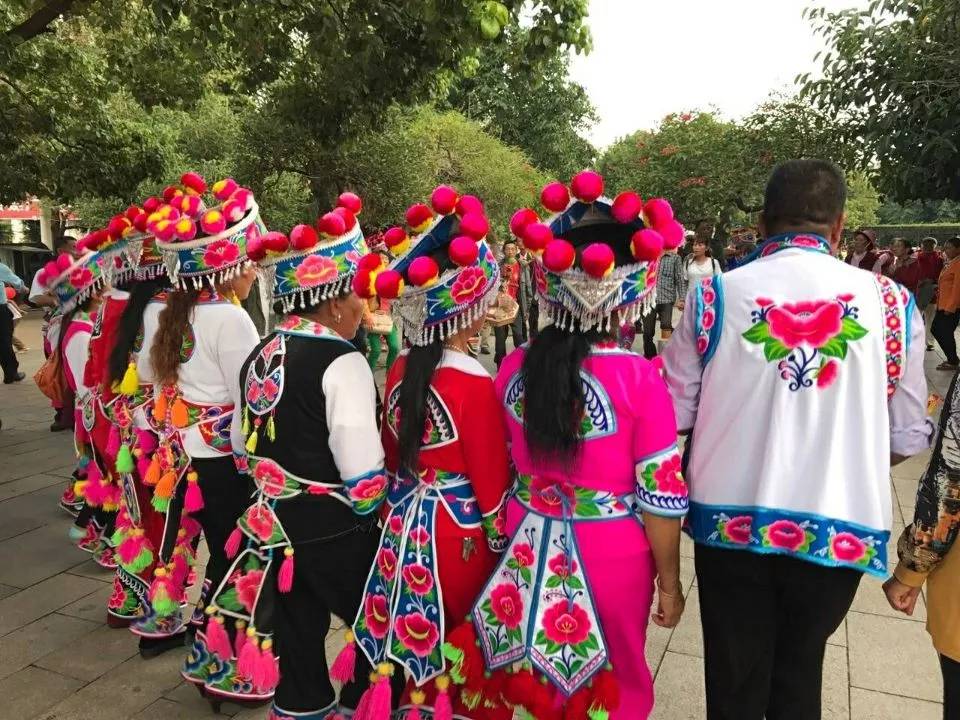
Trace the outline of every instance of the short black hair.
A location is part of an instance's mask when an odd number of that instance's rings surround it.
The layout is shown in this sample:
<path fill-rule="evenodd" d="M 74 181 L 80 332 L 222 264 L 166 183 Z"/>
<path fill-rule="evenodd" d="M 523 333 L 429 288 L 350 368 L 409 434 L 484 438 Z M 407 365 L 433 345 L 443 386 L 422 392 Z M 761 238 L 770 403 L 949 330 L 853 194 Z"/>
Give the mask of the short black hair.
<path fill-rule="evenodd" d="M 784 162 L 775 168 L 767 184 L 764 197 L 763 218 L 768 236 L 789 230 L 801 230 L 813 226 L 831 226 L 843 213 L 846 200 L 846 182 L 843 174 L 837 166 L 831 162 L 817 159 L 800 159 Z"/>
<path fill-rule="evenodd" d="M 955 236 L 946 240 L 946 244 L 948 244 L 954 247 L 960 247 L 960 236 Z"/>

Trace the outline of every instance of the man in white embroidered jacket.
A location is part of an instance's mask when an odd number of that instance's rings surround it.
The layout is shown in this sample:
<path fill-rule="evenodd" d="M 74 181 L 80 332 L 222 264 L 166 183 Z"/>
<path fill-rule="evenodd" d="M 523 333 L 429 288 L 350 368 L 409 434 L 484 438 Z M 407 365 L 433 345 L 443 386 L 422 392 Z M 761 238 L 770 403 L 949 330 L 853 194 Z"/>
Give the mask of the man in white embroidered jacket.
<path fill-rule="evenodd" d="M 928 447 L 933 428 L 926 414 L 927 387 L 923 370 L 924 326 L 912 296 L 891 280 L 845 264 L 834 258 L 844 225 L 845 181 L 840 171 L 827 161 L 795 160 L 777 167 L 767 185 L 760 229 L 765 241 L 736 271 L 704 280 L 689 291 L 682 325 L 664 351 L 664 364 L 680 428 L 691 432 L 686 469 L 691 496 L 688 530 L 693 534 L 704 640 L 708 720 L 815 720 L 820 718 L 821 676 L 825 642 L 843 620 L 864 572 L 885 578 L 892 509 L 889 469 L 897 462 Z"/>

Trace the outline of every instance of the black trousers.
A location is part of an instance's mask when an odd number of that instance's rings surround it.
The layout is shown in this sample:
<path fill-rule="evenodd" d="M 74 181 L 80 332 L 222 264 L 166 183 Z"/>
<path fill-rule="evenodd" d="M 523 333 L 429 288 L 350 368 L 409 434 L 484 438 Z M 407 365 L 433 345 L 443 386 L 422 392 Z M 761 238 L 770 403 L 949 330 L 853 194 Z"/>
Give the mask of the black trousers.
<path fill-rule="evenodd" d="M 862 573 L 846 568 L 830 568 L 789 557 L 696 545 L 695 555 L 704 643 L 707 720 L 820 720 L 822 668 L 826 642 L 843 620 L 856 594 Z"/>
<path fill-rule="evenodd" d="M 940 659 L 944 688 L 943 720 L 960 720 L 960 663 L 941 654 Z"/>
<path fill-rule="evenodd" d="M 539 305 L 537 300 L 535 297 L 530 303 L 528 311 L 528 317 L 527 321 L 528 327 L 528 332 L 527 336 L 530 341 L 535 340 L 539 333 Z"/>
<path fill-rule="evenodd" d="M 499 326 L 494 328 L 495 344 L 494 362 L 498 368 L 507 353 L 506 348 L 506 341 L 508 330 L 512 333 L 513 342 L 515 348 L 526 342 L 526 334 L 525 319 L 522 311 L 518 310 L 518 313 L 510 325 Z"/>
<path fill-rule="evenodd" d="M 649 359 L 657 356 L 657 350 L 654 338 L 656 326 L 658 319 L 662 330 L 672 330 L 673 303 L 658 303 L 655 307 L 653 311 L 644 316 L 642 323 L 643 335 L 644 356 Z"/>
<path fill-rule="evenodd" d="M 960 322 L 960 312 L 948 313 L 937 309 L 931 327 L 931 331 L 944 353 L 947 361 L 952 364 L 960 364 L 960 357 L 958 359 L 955 333 Z"/>
<path fill-rule="evenodd" d="M 372 522 L 334 538 L 295 544 L 296 569 L 292 590 L 287 593 L 276 593 L 274 600 L 274 641 L 280 660 L 280 683 L 276 690 L 274 702 L 279 709 L 290 712 L 318 711 L 331 705 L 338 698 L 329 678 L 324 649 L 332 615 L 337 615 L 348 625 L 352 624 L 359 609 L 368 573 L 378 549 L 380 533 L 376 523 Z M 339 703 L 348 708 L 355 708 L 368 685 L 371 666 L 362 652 L 358 650 L 353 682 L 345 685 L 340 692 Z M 396 671 L 394 678 L 402 688 L 403 674 Z M 394 700 L 399 697 L 394 683 Z"/>
<path fill-rule="evenodd" d="M 19 371 L 19 364 L 12 344 L 14 325 L 13 314 L 5 302 L 0 308 L 0 366 L 5 380 L 12 380 Z"/>

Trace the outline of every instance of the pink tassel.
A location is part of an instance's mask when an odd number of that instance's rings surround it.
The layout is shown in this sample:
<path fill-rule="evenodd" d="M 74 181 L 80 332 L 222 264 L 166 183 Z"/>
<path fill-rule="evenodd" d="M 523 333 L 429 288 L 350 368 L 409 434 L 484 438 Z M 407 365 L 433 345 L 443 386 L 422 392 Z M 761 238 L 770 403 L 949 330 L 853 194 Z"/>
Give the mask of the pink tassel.
<path fill-rule="evenodd" d="M 112 424 L 109 431 L 106 452 L 107 456 L 111 458 L 116 458 L 120 448 L 121 442 L 119 428 L 116 424 Z"/>
<path fill-rule="evenodd" d="M 87 465 L 86 470 L 87 474 L 86 479 L 95 484 L 99 484 L 103 478 L 103 474 L 96 462 L 91 460 L 91 462 Z"/>
<path fill-rule="evenodd" d="M 158 442 L 156 436 L 150 431 L 143 429 L 137 429 L 137 446 L 142 452 L 144 456 L 148 456 L 156 450 L 158 446 Z"/>
<path fill-rule="evenodd" d="M 181 529 L 184 533 L 185 543 L 189 544 L 200 533 L 202 528 L 197 520 L 191 517 L 185 517 L 181 519 Z"/>
<path fill-rule="evenodd" d="M 354 681 L 355 677 L 356 657 L 356 648 L 355 639 L 352 630 L 347 630 L 345 635 L 346 643 L 335 659 L 329 671 L 329 676 L 331 680 L 342 684 L 346 684 Z"/>
<path fill-rule="evenodd" d="M 140 553 L 147 541 L 145 537 L 138 533 L 129 533 L 120 544 L 116 550 L 123 564 L 130 564 Z"/>
<path fill-rule="evenodd" d="M 294 571 L 294 550 L 290 547 L 284 548 L 284 559 L 281 565 L 278 575 L 278 590 L 282 593 L 287 593 L 291 591 L 293 583 Z"/>
<path fill-rule="evenodd" d="M 225 550 L 227 557 L 231 559 L 235 557 L 239 551 L 242 538 L 242 533 L 239 527 L 235 527 L 229 537 L 225 545 Z"/>
<path fill-rule="evenodd" d="M 81 419 L 77 419 L 75 422 L 75 438 L 79 444 L 86 444 L 90 442 L 90 438 L 89 434 L 83 425 Z"/>
<path fill-rule="evenodd" d="M 242 621 L 237 621 L 236 626 L 236 631 L 234 643 L 234 657 L 239 658 L 247 641 L 246 630 L 246 623 Z"/>
<path fill-rule="evenodd" d="M 393 668 L 389 663 L 382 663 L 376 668 L 379 676 L 363 695 L 354 714 L 355 720 L 389 720 L 391 716 L 392 693 L 390 682 L 390 678 Z"/>
<path fill-rule="evenodd" d="M 420 706 L 414 706 L 412 710 L 407 714 L 407 720 L 421 720 Z"/>
<path fill-rule="evenodd" d="M 185 582 L 186 577 L 190 569 L 189 564 L 183 552 L 179 550 L 175 550 L 171 559 L 172 571 L 172 576 L 174 584 L 178 587 L 183 587 Z"/>
<path fill-rule="evenodd" d="M 231 657 L 231 648 L 229 638 L 224 626 L 222 619 L 218 617 L 212 616 L 208 619 L 206 630 L 206 637 L 207 649 L 211 652 L 216 653 L 221 659 L 225 660 Z"/>
<path fill-rule="evenodd" d="M 279 674 L 277 661 L 272 652 L 272 641 L 268 638 L 263 641 L 260 654 L 252 681 L 254 686 L 262 692 L 268 692 L 273 690 L 279 682 Z"/>
<path fill-rule="evenodd" d="M 187 513 L 194 513 L 203 509 L 204 505 L 202 495 L 197 482 L 188 482 L 185 498 L 184 507 Z"/>
<path fill-rule="evenodd" d="M 240 677 L 247 679 L 252 680 L 257 671 L 260 656 L 259 649 L 259 645 L 255 635 L 248 630 L 248 638 L 242 649 L 240 656 L 238 657 L 237 672 Z"/>
<path fill-rule="evenodd" d="M 145 477 L 149 468 L 150 464 L 150 458 L 144 454 L 137 458 L 136 462 L 137 470 L 138 475 L 141 479 Z"/>
<path fill-rule="evenodd" d="M 453 712 L 451 702 L 448 691 L 439 691 L 434 702 L 434 720 L 453 720 Z"/>

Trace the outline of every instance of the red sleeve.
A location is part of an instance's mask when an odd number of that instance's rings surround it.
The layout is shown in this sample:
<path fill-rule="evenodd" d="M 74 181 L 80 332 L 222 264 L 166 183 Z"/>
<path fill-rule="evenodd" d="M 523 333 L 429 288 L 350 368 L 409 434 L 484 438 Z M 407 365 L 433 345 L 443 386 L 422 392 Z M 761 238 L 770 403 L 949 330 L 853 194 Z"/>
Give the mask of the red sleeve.
<path fill-rule="evenodd" d="M 501 406 L 497 399 L 492 378 L 471 378 L 469 383 L 464 383 L 465 393 L 460 415 L 457 419 L 467 475 L 470 479 L 481 513 L 486 517 L 499 509 L 510 484 L 509 459 L 507 447 L 507 434 L 504 417 Z"/>

